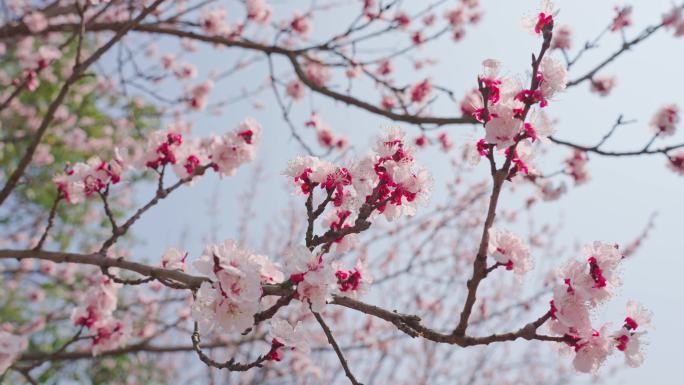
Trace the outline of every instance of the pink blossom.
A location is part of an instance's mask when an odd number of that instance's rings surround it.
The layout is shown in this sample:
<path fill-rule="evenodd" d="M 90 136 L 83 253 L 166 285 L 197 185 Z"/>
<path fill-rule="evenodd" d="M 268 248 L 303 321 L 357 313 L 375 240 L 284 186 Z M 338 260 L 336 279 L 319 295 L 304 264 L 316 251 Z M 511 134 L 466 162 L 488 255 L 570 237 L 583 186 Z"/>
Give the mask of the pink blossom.
<path fill-rule="evenodd" d="M 562 25 L 557 28 L 555 28 L 551 45 L 551 49 L 560 49 L 567 50 L 571 48 L 572 44 L 572 30 L 570 26 L 566 25 Z"/>
<path fill-rule="evenodd" d="M 572 156 L 565 161 L 566 165 L 566 172 L 573 178 L 576 185 L 579 185 L 585 183 L 590 180 L 590 175 L 588 170 L 586 166 L 588 162 L 588 157 L 583 151 L 579 150 L 575 150 Z"/>
<path fill-rule="evenodd" d="M 604 76 L 597 76 L 591 79 L 591 85 L 590 90 L 604 97 L 610 94 L 610 93 L 615 86 L 617 82 L 616 77 L 612 76 L 602 75 Z"/>
<path fill-rule="evenodd" d="M 290 97 L 295 101 L 301 101 L 305 95 L 306 91 L 305 85 L 300 80 L 296 79 L 288 83 L 286 87 L 286 94 Z"/>
<path fill-rule="evenodd" d="M 533 34 L 540 35 L 545 28 L 549 25 L 553 25 L 554 18 L 558 13 L 553 4 L 550 0 L 543 0 L 540 5 L 538 14 L 535 16 L 527 16 L 523 18 L 522 23 L 524 29 Z"/>
<path fill-rule="evenodd" d="M 335 283 L 335 277 L 334 272 L 331 266 L 323 260 L 323 257 L 312 253 L 309 249 L 304 246 L 298 246 L 289 250 L 285 257 L 285 271 L 291 281 L 297 283 L 297 298 L 306 304 L 310 304 L 312 310 L 316 312 L 321 312 L 327 302 L 332 298 L 331 296 Z"/>
<path fill-rule="evenodd" d="M 684 175 L 684 150 L 678 150 L 680 151 L 668 155 L 668 167 L 673 171 L 681 175 Z"/>
<path fill-rule="evenodd" d="M 53 178 L 54 183 L 55 183 L 67 202 L 74 204 L 80 203 L 95 193 L 103 190 L 107 185 L 119 183 L 122 169 L 121 160 L 116 158 L 109 163 L 106 162 L 97 157 L 93 157 L 85 163 L 81 162 L 67 168 L 66 172 L 58 175 Z"/>
<path fill-rule="evenodd" d="M 539 140 L 544 143 L 548 143 L 549 141 L 548 137 L 552 135 L 556 131 L 551 120 L 545 112 L 540 110 L 533 110 L 530 115 L 528 122 L 523 125 L 525 132 L 532 142 Z"/>
<path fill-rule="evenodd" d="M 252 20 L 259 24 L 263 25 L 267 23 L 270 19 L 272 15 L 273 11 L 272 7 L 264 0 L 246 0 L 245 5 L 247 9 L 247 17 Z"/>
<path fill-rule="evenodd" d="M 240 248 L 234 241 L 228 240 L 218 245 L 210 245 L 206 247 L 202 256 L 194 264 L 195 268 L 202 274 L 211 278 L 212 282 L 203 282 L 198 291 L 192 307 L 192 318 L 199 323 L 200 328 L 208 332 L 216 327 L 225 332 L 241 332 L 253 325 L 253 317 L 259 309 L 259 301 L 261 294 L 261 281 L 260 266 L 255 260 L 251 251 Z"/>
<path fill-rule="evenodd" d="M 101 353 L 118 348 L 125 344 L 130 337 L 130 324 L 126 321 L 116 320 L 111 318 L 99 324 L 95 327 L 95 336 L 92 342 L 92 355 L 97 356 Z"/>
<path fill-rule="evenodd" d="M 436 15 L 433 13 L 429 13 L 422 18 L 422 21 L 425 26 L 433 26 L 436 20 Z"/>
<path fill-rule="evenodd" d="M 615 332 L 612 336 L 616 349 L 624 353 L 625 359 L 625 363 L 629 366 L 634 368 L 640 366 L 643 362 L 645 358 L 645 354 L 641 346 L 642 346 L 641 337 L 646 333 L 642 332 L 632 332 L 622 327 L 619 331 Z"/>
<path fill-rule="evenodd" d="M 351 79 L 358 78 L 363 72 L 363 67 L 360 65 L 354 62 L 352 62 L 350 66 L 345 70 L 345 73 L 346 77 Z"/>
<path fill-rule="evenodd" d="M 407 29 L 411 22 L 410 18 L 406 13 L 402 12 L 398 12 L 394 17 L 394 22 L 396 22 L 397 26 L 403 30 Z"/>
<path fill-rule="evenodd" d="M 432 85 L 430 79 L 426 79 L 421 82 L 411 87 L 410 92 L 410 98 L 413 103 L 423 103 L 430 94 L 432 89 Z"/>
<path fill-rule="evenodd" d="M 329 68 L 325 65 L 315 60 L 308 60 L 305 65 L 304 71 L 307 78 L 311 80 L 315 85 L 319 86 L 323 86 L 331 79 L 331 74 Z"/>
<path fill-rule="evenodd" d="M 391 110 L 395 107 L 396 103 L 396 98 L 393 97 L 388 95 L 386 95 L 382 97 L 381 104 L 382 108 L 386 110 Z"/>
<path fill-rule="evenodd" d="M 227 13 L 227 9 L 220 7 L 216 7 L 218 8 L 205 9 L 201 12 L 200 17 L 199 23 L 202 28 L 207 34 L 214 35 L 218 35 L 222 34 L 226 31 L 227 27 L 225 20 Z"/>
<path fill-rule="evenodd" d="M 413 44 L 418 45 L 422 44 L 423 43 L 425 38 L 424 37 L 421 31 L 416 31 L 411 34 L 411 40 Z"/>
<path fill-rule="evenodd" d="M 172 70 L 175 66 L 175 56 L 170 54 L 164 54 L 166 55 L 162 55 L 160 59 L 162 67 L 163 68 L 167 70 Z"/>
<path fill-rule="evenodd" d="M 464 96 L 459 106 L 461 111 L 464 116 L 475 116 L 476 112 L 483 107 L 482 100 L 482 96 L 479 90 L 474 88 L 467 92 Z"/>
<path fill-rule="evenodd" d="M 51 148 L 49 144 L 42 143 L 38 145 L 34 154 L 34 162 L 36 165 L 43 166 L 50 164 L 54 162 L 54 158 L 50 152 Z"/>
<path fill-rule="evenodd" d="M 645 331 L 637 332 L 638 327 L 642 329 L 650 327 L 652 313 L 641 305 L 633 301 L 629 301 L 627 305 L 627 316 L 622 327 L 612 335 L 616 349 L 624 353 L 626 364 L 631 367 L 636 367 L 640 366 L 646 356 L 641 348 L 642 343 L 640 338 L 646 333 Z"/>
<path fill-rule="evenodd" d="M 308 15 L 295 11 L 292 20 L 290 24 L 291 29 L 297 34 L 301 36 L 307 36 L 311 32 L 312 26 L 310 21 Z"/>
<path fill-rule="evenodd" d="M 180 80 L 184 80 L 193 78 L 197 76 L 197 70 L 195 66 L 191 64 L 183 64 L 179 66 L 176 66 L 174 73 L 175 77 Z"/>
<path fill-rule="evenodd" d="M 512 270 L 516 273 L 521 275 L 532 269 L 533 265 L 530 255 L 529 248 L 523 244 L 521 239 L 512 233 L 507 231 L 490 228 L 489 233 L 489 239 L 488 254 L 499 263 L 505 266 L 507 270 Z"/>
<path fill-rule="evenodd" d="M 597 303 L 610 297 L 613 293 L 614 289 L 620 286 L 621 282 L 617 273 L 617 268 L 622 259 L 622 255 L 616 245 L 596 241 L 592 244 L 585 247 L 583 253 L 586 257 L 586 263 L 582 265 L 574 265 L 566 271 L 566 279 L 570 279 L 571 283 L 576 291 L 588 301 L 593 303 Z"/>
<path fill-rule="evenodd" d="M 209 157 L 214 165 L 215 170 L 222 176 L 231 176 L 236 172 L 237 168 L 245 163 L 253 160 L 256 155 L 256 148 L 260 140 L 262 129 L 261 125 L 252 118 L 247 118 L 233 131 L 218 137 L 214 137 L 208 144 L 208 149 Z"/>
<path fill-rule="evenodd" d="M 36 288 L 28 293 L 28 298 L 30 302 L 38 303 L 42 302 L 45 298 L 45 292 L 41 289 L 40 288 Z"/>
<path fill-rule="evenodd" d="M 187 252 L 182 252 L 175 248 L 169 248 L 163 253 L 161 265 L 164 269 L 185 271 L 185 260 L 187 256 Z"/>
<path fill-rule="evenodd" d="M 322 222 L 322 225 L 329 228 L 335 232 L 352 225 L 350 224 L 353 220 L 351 211 L 347 210 L 343 208 L 329 212 Z M 360 242 L 358 234 L 348 234 L 334 241 L 335 247 L 335 251 L 340 254 L 348 253 L 350 251 L 358 247 Z M 342 196 L 345 199 L 340 199 L 342 206 L 350 207 L 354 202 L 354 193 L 347 191 L 345 191 Z"/>
<path fill-rule="evenodd" d="M 187 178 L 195 175 L 198 169 L 203 166 L 209 164 L 209 156 L 206 147 L 204 147 L 199 139 L 195 138 L 188 139 L 185 139 L 181 145 L 175 150 L 174 155 L 176 161 L 172 165 L 173 170 L 177 177 L 182 178 Z"/>
<path fill-rule="evenodd" d="M 414 142 L 417 147 L 422 148 L 426 147 L 429 143 L 429 141 L 428 137 L 424 135 L 420 135 L 414 139 Z"/>
<path fill-rule="evenodd" d="M 592 330 L 589 309 L 587 305 L 581 297 L 576 294 L 573 288 L 565 284 L 556 286 L 553 291 L 553 299 L 551 302 L 551 314 L 550 329 L 554 334 L 575 336 L 590 334 Z"/>
<path fill-rule="evenodd" d="M 482 145 L 478 145 L 478 142 L 471 140 L 462 146 L 462 158 L 468 165 L 473 166 L 478 165 L 482 157 L 487 155 L 487 151 L 480 151 Z M 484 143 L 484 138 L 480 141 Z"/>
<path fill-rule="evenodd" d="M 549 57 L 543 57 L 539 70 L 538 77 L 540 77 L 541 82 L 540 87 L 543 97 L 547 99 L 552 97 L 557 93 L 565 90 L 567 81 L 567 70 L 565 65 Z"/>
<path fill-rule="evenodd" d="M 188 98 L 188 105 L 190 109 L 198 111 L 203 110 L 206 106 L 208 96 L 214 86 L 213 80 L 207 80 L 191 88 L 188 92 L 190 94 L 190 98 Z"/>
<path fill-rule="evenodd" d="M 34 68 L 38 68 L 43 69 L 48 67 L 53 61 L 58 59 L 62 56 L 62 52 L 55 47 L 48 45 L 44 45 L 39 47 L 36 54 L 34 54 L 31 59 L 26 61 L 26 64 L 30 64 Z"/>
<path fill-rule="evenodd" d="M 641 304 L 635 301 L 629 301 L 626 306 L 627 312 L 627 316 L 625 319 L 625 328 L 631 330 L 635 330 L 640 327 L 642 328 L 647 328 L 651 327 L 651 321 L 653 315 L 651 311 L 647 309 Z"/>
<path fill-rule="evenodd" d="M 382 60 L 379 64 L 377 70 L 377 74 L 382 76 L 386 76 L 392 73 L 393 72 L 393 68 L 392 63 L 390 60 L 386 59 L 387 60 Z"/>
<path fill-rule="evenodd" d="M 516 112 L 508 105 L 502 104 L 498 104 L 489 108 L 491 119 L 485 126 L 486 134 L 485 138 L 486 142 L 497 145 L 500 148 L 505 148 L 513 144 L 516 136 L 520 131 L 522 127 L 522 121 L 516 117 Z"/>
<path fill-rule="evenodd" d="M 457 27 L 465 22 L 465 14 L 464 9 L 459 7 L 454 9 L 445 11 L 444 17 L 452 27 Z"/>
<path fill-rule="evenodd" d="M 332 173 L 334 173 L 336 166 L 329 162 L 312 156 L 299 156 L 289 162 L 287 167 L 282 175 L 288 176 L 295 186 L 297 186 L 302 193 L 309 194 L 315 186 L 321 183 Z"/>
<path fill-rule="evenodd" d="M 338 263 L 333 266 L 337 280 L 337 294 L 341 296 L 351 297 L 352 298 L 357 299 L 367 293 L 373 280 L 367 266 L 365 259 L 360 259 L 356 264 L 354 268 L 350 270 L 345 269 Z"/>
<path fill-rule="evenodd" d="M 72 322 L 76 325 L 83 326 L 90 328 L 96 327 L 100 324 L 110 319 L 117 306 L 117 293 L 121 285 L 115 283 L 105 276 L 98 278 L 98 283 L 88 288 L 80 305 L 72 311 L 71 318 Z"/>
<path fill-rule="evenodd" d="M 145 152 L 139 161 L 138 167 L 145 167 L 153 169 L 158 169 L 169 164 L 173 165 L 177 163 L 177 154 L 183 143 L 183 135 L 177 132 L 160 130 L 154 132 L 149 135 Z"/>
<path fill-rule="evenodd" d="M 547 181 L 542 181 L 539 185 L 539 192 L 543 201 L 553 201 L 558 200 L 561 196 L 567 192 L 566 184 L 562 182 L 554 186 L 553 182 Z"/>
<path fill-rule="evenodd" d="M 616 14 L 612 22 L 610 29 L 613 32 L 619 31 L 623 29 L 632 24 L 631 16 L 632 10 L 632 6 L 625 6 L 621 7 L 615 7 Z"/>
<path fill-rule="evenodd" d="M 402 215 L 414 216 L 418 206 L 424 204 L 430 196 L 432 181 L 430 174 L 416 165 L 412 156 L 414 149 L 405 144 L 405 133 L 397 128 L 387 130 L 379 139 L 374 149 L 375 153 L 363 158 L 355 163 L 350 170 L 353 177 L 353 185 L 356 195 L 368 199 L 374 197 L 379 202 L 384 202 L 378 207 L 378 211 L 384 215 L 390 221 Z M 374 192 L 377 186 L 378 190 Z"/>
<path fill-rule="evenodd" d="M 42 260 L 40 263 L 40 271 L 44 274 L 48 275 L 52 275 L 56 273 L 57 262 L 56 264 L 55 262 L 48 260 Z"/>
<path fill-rule="evenodd" d="M 679 108 L 673 104 L 667 105 L 660 108 L 653 117 L 650 124 L 653 132 L 662 136 L 670 136 L 674 135 L 676 126 L 680 119 Z"/>
<path fill-rule="evenodd" d="M 265 255 L 253 254 L 251 258 L 259 267 L 260 274 L 261 278 L 261 282 L 267 284 L 272 284 L 281 283 L 284 279 L 284 275 L 281 270 L 280 265 L 273 262 Z"/>
<path fill-rule="evenodd" d="M 443 132 L 438 135 L 438 140 L 441 146 L 441 149 L 446 152 L 450 150 L 452 148 L 453 144 L 449 138 L 446 132 Z"/>
<path fill-rule="evenodd" d="M 681 23 L 682 19 L 682 7 L 678 6 L 675 6 L 668 12 L 662 15 L 662 21 L 663 25 L 667 28 L 675 28 L 676 30 L 677 25 Z"/>
<path fill-rule="evenodd" d="M 611 340 L 607 334 L 607 326 L 605 326 L 599 331 L 594 331 L 589 335 L 581 337 L 575 344 L 576 355 L 573 364 L 576 370 L 585 373 L 595 373 L 611 352 Z"/>
<path fill-rule="evenodd" d="M 299 353 L 308 354 L 310 350 L 308 342 L 308 337 L 302 329 L 302 325 L 299 321 L 293 328 L 288 321 L 276 318 L 273 318 L 270 322 L 269 336 L 271 339 L 271 349 L 267 355 L 269 360 L 276 361 L 280 361 L 282 358 L 282 351 L 286 348 L 290 350 L 297 350 Z"/>
<path fill-rule="evenodd" d="M 487 59 L 482 62 L 483 68 L 483 75 L 478 76 L 478 80 L 482 85 L 483 88 L 487 90 L 487 101 L 492 104 L 498 103 L 501 97 L 500 92 L 500 87 L 502 83 L 502 80 L 498 78 L 501 63 L 494 59 Z"/>

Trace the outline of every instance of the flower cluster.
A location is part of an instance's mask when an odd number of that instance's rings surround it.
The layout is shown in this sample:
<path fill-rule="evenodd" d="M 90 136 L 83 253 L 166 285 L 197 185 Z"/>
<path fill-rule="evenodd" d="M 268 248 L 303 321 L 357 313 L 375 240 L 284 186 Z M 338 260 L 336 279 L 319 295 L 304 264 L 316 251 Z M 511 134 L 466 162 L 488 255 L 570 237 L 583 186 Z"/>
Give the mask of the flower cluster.
<path fill-rule="evenodd" d="M 413 148 L 405 144 L 405 136 L 402 130 L 390 129 L 378 141 L 373 152 L 355 162 L 348 167 L 341 167 L 315 157 L 308 156 L 298 157 L 290 162 L 284 174 L 290 178 L 303 194 L 310 194 L 317 186 L 328 193 L 335 207 L 352 212 L 343 221 L 353 222 L 353 217 L 363 205 L 374 208 L 373 215 L 382 214 L 390 221 L 404 215 L 412 216 L 416 211 L 417 206 L 425 202 L 430 195 L 431 177 L 427 171 L 417 166 L 413 157 Z M 337 223 L 338 228 L 344 223 Z"/>
<path fill-rule="evenodd" d="M 290 250 L 286 256 L 285 265 L 285 271 L 289 276 L 289 280 L 297 285 L 297 298 L 301 301 L 310 305 L 313 311 L 320 312 L 333 295 L 345 296 L 355 298 L 359 298 L 367 292 L 372 282 L 372 278 L 365 265 L 365 261 L 361 260 L 350 270 L 344 269 L 340 263 L 331 264 L 324 260 L 323 256 L 312 252 L 304 246 L 298 246 Z"/>
<path fill-rule="evenodd" d="M 486 135 L 485 139 L 487 143 L 495 145 L 500 148 L 505 148 L 520 140 L 529 138 L 533 141 L 540 137 L 547 137 L 550 133 L 549 120 L 541 113 L 536 114 L 538 119 L 532 118 L 530 123 L 523 124 L 523 115 L 525 107 L 537 104 L 541 107 L 545 107 L 551 97 L 564 90 L 567 80 L 567 71 L 562 64 L 545 56 L 541 61 L 536 77 L 538 84 L 537 89 L 522 89 L 522 85 L 514 79 L 506 77 L 499 77 L 500 64 L 497 60 L 488 59 L 483 62 L 485 72 L 478 78 L 482 89 L 486 95 L 487 111 L 481 101 L 473 95 L 468 97 L 475 106 L 473 116 L 485 123 Z"/>
<path fill-rule="evenodd" d="M 503 265 L 507 270 L 511 270 L 520 275 L 525 273 L 532 269 L 533 263 L 530 257 L 530 249 L 523 243 L 521 239 L 514 234 L 508 231 L 489 228 L 489 239 L 488 254 L 499 264 Z"/>
<path fill-rule="evenodd" d="M 296 286 L 296 298 L 316 312 L 320 312 L 334 294 L 357 298 L 366 292 L 372 280 L 363 263 L 359 262 L 352 270 L 344 270 L 337 264 L 333 265 L 318 254 L 314 254 L 305 246 L 292 247 L 286 254 L 283 272 L 265 256 L 256 254 L 240 247 L 234 241 L 228 240 L 221 244 L 208 246 L 201 257 L 193 264 L 198 271 L 210 279 L 202 283 L 196 294 L 191 313 L 193 319 L 198 322 L 200 328 L 206 332 L 217 329 L 223 332 L 242 332 L 253 325 L 255 315 L 261 310 L 262 285 L 282 283 L 286 277 L 290 283 Z M 297 328 L 287 327 L 283 321 L 272 321 L 273 339 L 269 359 L 280 360 L 280 348 L 285 347 L 302 349 L 305 344 Z M 181 254 L 175 250 L 165 252 L 164 260 L 178 260 Z"/>
<path fill-rule="evenodd" d="M 555 286 L 551 303 L 551 319 L 550 328 L 552 333 L 563 336 L 567 344 L 575 350 L 574 366 L 580 372 L 595 372 L 615 348 L 625 353 L 627 362 L 632 366 L 637 366 L 644 359 L 639 349 L 639 338 L 642 334 L 634 332 L 639 324 L 647 325 L 651 318 L 644 309 L 632 303 L 628 307 L 628 316 L 622 329 L 614 333 L 609 333 L 609 325 L 605 325 L 598 330 L 593 328 L 591 322 L 591 313 L 598 305 L 611 297 L 615 289 L 620 286 L 621 282 L 617 274 L 617 269 L 623 257 L 616 246 L 600 242 L 596 242 L 584 249 L 585 260 L 572 260 L 558 272 L 560 282 Z"/>
<path fill-rule="evenodd" d="M 285 271 L 291 281 L 297 284 L 297 296 L 299 300 L 310 305 L 312 310 L 316 312 L 322 311 L 327 301 L 330 301 L 336 282 L 334 272 L 330 263 L 324 262 L 323 256 L 312 253 L 307 247 L 303 246 L 293 247 L 287 254 L 285 261 Z"/>
<path fill-rule="evenodd" d="M 98 157 L 94 157 L 85 162 L 79 162 L 67 168 L 66 172 L 55 177 L 54 181 L 58 189 L 67 202 L 74 204 L 80 203 L 95 193 L 103 190 L 110 184 L 115 184 L 119 182 L 124 168 L 123 161 L 117 151 L 112 161 L 106 162 Z"/>
<path fill-rule="evenodd" d="M 104 351 L 108 351 L 119 347 L 125 343 L 129 337 L 130 333 L 130 324 L 125 320 L 118 320 L 113 317 L 113 313 L 117 306 L 117 292 L 121 285 L 114 282 L 107 277 L 103 276 L 98 278 L 98 282 L 87 290 L 84 296 L 81 300 L 81 305 L 74 309 L 71 315 L 71 319 L 74 324 L 92 330 L 95 335 L 92 341 L 92 351 L 93 357 Z"/>
<path fill-rule="evenodd" d="M 567 71 L 563 65 L 552 59 L 545 57 L 539 62 L 532 89 L 523 89 L 520 82 L 512 78 L 499 76 L 500 63 L 492 59 L 483 61 L 484 73 L 478 77 L 480 97 L 472 90 L 461 104 L 461 111 L 468 113 L 484 124 L 486 137 L 477 142 L 476 149 L 481 156 L 489 156 L 491 146 L 504 151 L 514 164 L 509 173 L 508 180 L 515 176 L 520 172 L 527 174 L 531 168 L 529 164 L 534 155 L 532 144 L 539 139 L 545 143 L 553 131 L 550 119 L 539 109 L 532 110 L 525 122 L 531 107 L 538 104 L 541 109 L 548 104 L 548 99 L 565 89 L 567 78 Z"/>
<path fill-rule="evenodd" d="M 367 267 L 365 260 L 361 259 L 356 264 L 353 269 L 349 270 L 342 268 L 341 264 L 337 263 L 333 265 L 335 272 L 335 276 L 337 279 L 337 295 L 355 298 L 359 298 L 368 292 L 369 288 L 373 281 L 373 279 Z"/>
<path fill-rule="evenodd" d="M 192 317 L 198 322 L 201 329 L 209 331 L 216 327 L 225 332 L 241 332 L 251 327 L 254 321 L 254 316 L 259 310 L 259 303 L 262 292 L 261 285 L 262 281 L 267 281 L 261 277 L 268 275 L 272 264 L 262 257 L 257 256 L 254 252 L 240 248 L 234 241 L 228 240 L 221 244 L 206 247 L 200 259 L 194 262 L 195 268 L 202 274 L 210 278 L 211 282 L 203 282 L 198 291 L 192 309 Z"/>
<path fill-rule="evenodd" d="M 216 136 L 205 142 L 205 147 L 207 151 L 207 156 L 212 163 L 212 168 L 223 176 L 232 176 L 240 166 L 253 160 L 256 154 L 256 147 L 260 140 L 262 129 L 261 125 L 252 118 L 247 118 L 233 131 L 220 136 Z"/>
<path fill-rule="evenodd" d="M 173 129 L 153 132 L 149 137 L 143 153 L 125 159 L 116 150 L 112 161 L 106 162 L 95 156 L 86 162 L 80 162 L 68 167 L 65 173 L 57 175 L 53 180 L 61 193 L 68 202 L 74 204 L 82 202 L 95 193 L 102 192 L 110 186 L 119 182 L 124 171 L 130 168 L 145 169 L 153 169 L 159 172 L 166 167 L 171 167 L 178 178 L 192 178 L 202 173 L 209 166 L 223 176 L 233 175 L 240 166 L 254 159 L 261 134 L 262 128 L 254 119 L 247 118 L 234 130 L 223 135 L 202 139 L 187 139 L 179 132 Z"/>

